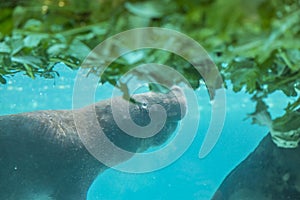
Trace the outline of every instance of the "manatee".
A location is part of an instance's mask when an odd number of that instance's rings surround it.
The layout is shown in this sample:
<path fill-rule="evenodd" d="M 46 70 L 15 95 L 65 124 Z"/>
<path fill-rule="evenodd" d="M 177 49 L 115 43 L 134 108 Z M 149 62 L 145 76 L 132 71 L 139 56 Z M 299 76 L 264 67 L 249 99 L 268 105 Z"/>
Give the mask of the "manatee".
<path fill-rule="evenodd" d="M 113 152 L 102 152 L 115 160 L 115 164 L 121 163 L 133 156 L 137 152 L 141 152 L 146 150 L 151 147 L 160 145 L 167 141 L 175 130 L 180 120 L 184 117 L 186 110 L 186 101 L 183 93 L 181 89 L 177 87 L 173 87 L 167 94 L 150 92 L 132 95 L 130 103 L 121 97 L 115 97 L 111 99 L 104 100 L 80 109 L 70 110 L 54 110 L 40 111 L 0 116 L 0 200 L 33 200 L 37 199 L 52 200 L 83 200 L 87 198 L 87 192 L 90 186 L 97 176 L 109 168 L 98 160 L 89 152 L 79 136 L 74 120 L 74 115 L 82 119 L 83 123 L 88 123 L 87 121 L 92 114 L 96 115 L 97 119 L 102 130 L 109 140 L 117 146 L 130 152 L 130 156 L 124 158 L 117 155 Z M 164 108 L 166 112 L 166 121 L 158 133 L 150 137 L 142 137 L 140 138 L 129 135 L 119 128 L 114 119 L 111 105 L 112 99 L 121 107 L 126 104 L 129 104 L 129 111 L 131 118 L 137 125 L 145 126 L 151 122 L 151 116 L 149 116 L 149 110 L 152 106 L 158 104 Z M 88 137 L 90 133 L 98 134 L 92 125 L 85 130 Z M 156 109 L 151 109 L 155 113 Z M 94 113 L 90 111 L 94 109 Z"/>
<path fill-rule="evenodd" d="M 253 152 L 235 168 L 229 173 L 216 191 L 211 200 L 281 200 L 295 200 L 300 199 L 300 173 L 299 169 L 300 163 L 299 154 L 300 156 L 300 147 L 294 148 L 283 148 L 279 147 L 273 142 L 271 134 L 268 133 Z"/>

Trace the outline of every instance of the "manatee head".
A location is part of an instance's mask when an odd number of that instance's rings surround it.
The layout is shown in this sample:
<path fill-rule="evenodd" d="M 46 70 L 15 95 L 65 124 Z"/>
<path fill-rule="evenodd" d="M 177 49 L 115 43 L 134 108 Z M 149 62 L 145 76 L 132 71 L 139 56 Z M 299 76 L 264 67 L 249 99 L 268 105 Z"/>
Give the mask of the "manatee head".
<path fill-rule="evenodd" d="M 120 148 L 132 152 L 142 152 L 153 146 L 159 146 L 168 140 L 177 127 L 178 123 L 184 116 L 186 112 L 186 100 L 183 91 L 178 87 L 173 87 L 167 94 L 151 92 L 133 95 L 129 102 L 121 97 L 113 98 L 107 105 L 105 111 L 106 115 L 103 115 L 103 110 L 96 106 L 96 111 L 98 116 L 102 116 L 98 120 L 102 129 L 111 142 Z"/>

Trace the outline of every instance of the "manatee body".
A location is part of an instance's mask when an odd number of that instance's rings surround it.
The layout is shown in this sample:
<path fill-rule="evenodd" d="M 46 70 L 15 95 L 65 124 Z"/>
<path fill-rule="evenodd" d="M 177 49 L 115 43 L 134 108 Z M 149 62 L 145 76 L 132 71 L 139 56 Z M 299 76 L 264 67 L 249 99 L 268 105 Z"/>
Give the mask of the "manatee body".
<path fill-rule="evenodd" d="M 217 190 L 212 199 L 213 200 L 295 200 L 300 199 L 300 173 L 299 169 L 300 163 L 300 147 L 294 148 L 283 148 L 277 147 L 271 138 L 269 133 L 260 143 L 256 149 L 228 175 Z"/>
<path fill-rule="evenodd" d="M 182 92 L 179 88 L 175 87 L 167 94 L 152 93 L 152 92 L 132 96 L 133 101 L 129 103 L 129 110 L 131 118 L 137 125 L 145 126 L 151 122 L 149 115 L 149 110 L 152 105 L 159 104 L 166 110 L 167 120 L 160 131 L 152 137 L 144 138 L 139 138 L 131 136 L 120 129 L 114 120 L 111 107 L 111 99 L 105 100 L 78 110 L 68 111 L 63 110 L 55 111 L 42 111 L 3 116 L 0 116 L 0 200 L 33 200 L 37 199 L 50 200 L 82 200 L 86 199 L 88 189 L 97 176 L 109 167 L 100 162 L 87 150 L 79 136 L 74 120 L 74 116 L 83 120 L 82 123 L 88 123 L 89 116 L 95 114 L 91 112 L 96 110 L 96 117 L 102 130 L 110 141 L 121 148 L 131 152 L 127 157 L 115 155 L 114 152 L 102 152 L 108 156 L 117 164 L 130 158 L 136 152 L 141 152 L 152 146 L 159 145 L 165 142 L 175 130 L 180 119 L 184 116 L 186 103 Z M 115 97 L 113 102 L 118 104 L 121 107 L 129 102 L 120 97 Z M 89 132 L 97 135 L 97 131 L 92 124 L 86 131 L 87 137 L 89 137 Z M 156 109 L 151 109 L 155 113 Z"/>

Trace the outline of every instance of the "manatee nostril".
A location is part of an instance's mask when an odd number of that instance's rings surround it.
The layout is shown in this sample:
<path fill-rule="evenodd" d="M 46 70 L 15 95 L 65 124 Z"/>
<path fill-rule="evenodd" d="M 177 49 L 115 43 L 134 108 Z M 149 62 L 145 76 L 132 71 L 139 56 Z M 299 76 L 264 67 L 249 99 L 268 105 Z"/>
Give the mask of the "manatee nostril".
<path fill-rule="evenodd" d="M 145 109 L 147 109 L 148 105 L 146 102 L 143 102 L 141 107 Z"/>

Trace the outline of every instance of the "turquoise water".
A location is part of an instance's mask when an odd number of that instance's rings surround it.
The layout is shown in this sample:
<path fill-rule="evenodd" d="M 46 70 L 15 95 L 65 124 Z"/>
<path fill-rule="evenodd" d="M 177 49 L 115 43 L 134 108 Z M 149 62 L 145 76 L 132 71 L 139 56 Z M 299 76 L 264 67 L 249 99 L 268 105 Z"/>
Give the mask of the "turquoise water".
<path fill-rule="evenodd" d="M 152 200 L 157 199 L 190 199 L 205 200 L 210 199 L 216 189 L 228 173 L 252 151 L 267 132 L 266 128 L 251 124 L 251 120 L 244 120 L 247 113 L 253 111 L 255 105 L 249 99 L 248 95 L 241 93 L 236 94 L 227 90 L 227 112 L 225 124 L 221 136 L 216 145 L 209 155 L 202 159 L 198 157 L 199 150 L 208 127 L 210 116 L 210 105 L 206 89 L 202 88 L 196 92 L 199 101 L 200 115 L 201 113 L 199 128 L 195 139 L 187 151 L 175 162 L 163 169 L 154 172 L 143 174 L 133 174 L 125 173 L 110 169 L 101 174 L 93 184 L 90 189 L 88 195 L 89 200 L 146 199 Z M 9 79 L 7 85 L 0 85 L 0 115 L 38 110 L 53 109 L 72 109 L 72 93 L 73 85 L 76 75 L 76 71 L 72 71 L 59 64 L 56 68 L 62 75 L 52 80 L 47 80 L 39 78 L 32 80 L 24 76 L 20 75 Z M 282 106 L 285 100 L 280 94 L 277 94 L 268 102 L 275 114 L 280 114 Z M 112 87 L 108 85 L 103 85 L 97 91 L 96 96 L 96 100 L 106 99 L 110 97 Z"/>

